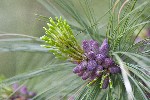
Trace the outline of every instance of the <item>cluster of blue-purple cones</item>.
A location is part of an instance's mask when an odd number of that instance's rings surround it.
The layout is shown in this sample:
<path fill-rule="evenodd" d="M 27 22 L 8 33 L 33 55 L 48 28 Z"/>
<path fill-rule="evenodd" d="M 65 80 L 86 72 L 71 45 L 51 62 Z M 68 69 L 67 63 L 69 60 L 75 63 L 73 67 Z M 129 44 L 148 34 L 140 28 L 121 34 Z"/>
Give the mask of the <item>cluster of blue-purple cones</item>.
<path fill-rule="evenodd" d="M 103 81 L 102 88 L 105 89 L 108 87 L 109 83 L 109 76 L 107 76 L 105 75 L 116 74 L 121 72 L 120 67 L 116 64 L 112 58 L 113 57 L 109 57 L 108 52 L 109 54 L 109 47 L 107 39 L 105 39 L 100 47 L 99 46 L 98 42 L 93 40 L 84 40 L 82 44 L 82 47 L 84 51 L 84 55 L 86 56 L 86 59 L 85 59 L 79 63 L 77 65 L 73 70 L 74 73 L 81 77 L 82 77 L 83 80 L 87 80 L 87 79 L 91 81 L 97 78 L 101 78 L 103 77 L 101 76 L 106 76 L 104 79 Z"/>
<path fill-rule="evenodd" d="M 32 100 L 32 98 L 37 94 L 34 92 L 28 91 L 28 90 L 26 86 L 21 86 L 20 88 L 18 84 L 14 84 L 13 86 L 13 90 L 14 94 L 10 97 L 10 100 Z"/>

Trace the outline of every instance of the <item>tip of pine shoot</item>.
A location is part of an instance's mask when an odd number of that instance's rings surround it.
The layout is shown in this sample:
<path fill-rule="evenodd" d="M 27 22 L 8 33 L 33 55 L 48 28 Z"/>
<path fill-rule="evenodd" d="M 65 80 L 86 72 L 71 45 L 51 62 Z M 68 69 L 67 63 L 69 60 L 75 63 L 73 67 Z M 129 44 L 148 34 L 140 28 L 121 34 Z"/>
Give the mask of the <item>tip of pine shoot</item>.
<path fill-rule="evenodd" d="M 47 29 L 44 27 L 43 28 L 46 32 Z"/>
<path fill-rule="evenodd" d="M 40 45 L 41 47 L 45 47 L 45 45 Z"/>

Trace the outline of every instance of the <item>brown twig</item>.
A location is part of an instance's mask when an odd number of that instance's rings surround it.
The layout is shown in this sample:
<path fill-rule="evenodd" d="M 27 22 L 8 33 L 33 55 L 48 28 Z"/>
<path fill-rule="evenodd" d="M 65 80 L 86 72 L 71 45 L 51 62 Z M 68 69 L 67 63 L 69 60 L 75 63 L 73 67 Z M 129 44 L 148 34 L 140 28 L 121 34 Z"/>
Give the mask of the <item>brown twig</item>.
<path fill-rule="evenodd" d="M 129 0 L 125 0 L 120 9 L 118 15 L 118 25 L 120 21 L 120 15 L 122 10 L 125 5 Z"/>

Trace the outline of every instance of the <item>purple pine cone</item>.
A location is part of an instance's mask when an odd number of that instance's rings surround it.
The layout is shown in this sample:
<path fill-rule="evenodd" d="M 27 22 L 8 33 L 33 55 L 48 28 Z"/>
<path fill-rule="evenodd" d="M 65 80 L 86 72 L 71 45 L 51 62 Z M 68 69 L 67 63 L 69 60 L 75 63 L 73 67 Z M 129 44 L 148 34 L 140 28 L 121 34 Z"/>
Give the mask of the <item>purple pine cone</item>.
<path fill-rule="evenodd" d="M 94 73 L 96 72 L 92 72 L 89 78 L 91 82 L 93 80 L 98 76 Z"/>
<path fill-rule="evenodd" d="M 79 67 L 77 65 L 75 68 L 74 66 L 73 73 L 79 73 L 80 71 L 79 72 Z"/>
<path fill-rule="evenodd" d="M 92 51 L 97 54 L 99 50 L 99 45 L 97 41 L 91 40 L 90 41 L 90 46 Z"/>
<path fill-rule="evenodd" d="M 90 41 L 89 39 L 89 45 L 92 46 L 92 45 L 95 41 L 91 39 Z M 91 48 L 92 48 L 92 47 L 91 46 Z"/>
<path fill-rule="evenodd" d="M 87 67 L 87 61 L 82 61 L 81 64 L 82 66 Z"/>
<path fill-rule="evenodd" d="M 90 71 L 94 70 L 97 66 L 97 64 L 95 60 L 92 60 L 88 61 L 87 69 Z"/>
<path fill-rule="evenodd" d="M 90 51 L 90 47 L 89 42 L 88 40 L 84 40 L 82 43 L 82 47 L 85 53 L 89 52 Z"/>
<path fill-rule="evenodd" d="M 106 77 L 103 82 L 102 87 L 102 89 L 106 89 L 108 87 L 109 83 L 109 77 Z"/>
<path fill-rule="evenodd" d="M 26 86 L 22 86 L 20 89 L 20 93 L 22 94 L 26 94 L 25 95 L 29 92 L 28 91 Z"/>
<path fill-rule="evenodd" d="M 97 70 L 95 73 L 97 77 L 98 77 L 102 76 L 102 72 Z"/>
<path fill-rule="evenodd" d="M 99 49 L 99 53 L 104 55 L 107 56 L 109 51 L 109 47 L 107 39 L 105 39 L 102 44 L 100 48 Z"/>
<path fill-rule="evenodd" d="M 121 71 L 120 67 L 115 67 L 117 66 L 113 67 L 110 67 L 109 69 L 110 73 L 114 74 L 118 73 L 122 72 Z"/>
<path fill-rule="evenodd" d="M 12 87 L 16 92 L 10 97 L 9 96 L 9 100 L 28 100 L 35 96 L 36 94 L 37 93 L 33 92 L 28 91 L 26 86 L 22 86 L 19 90 L 20 91 L 16 91 L 16 90 L 19 86 L 19 85 L 15 83 Z"/>
<path fill-rule="evenodd" d="M 101 54 L 97 54 L 96 56 L 96 60 L 98 64 L 100 64 L 104 61 L 105 57 L 105 56 Z"/>
<path fill-rule="evenodd" d="M 29 97 L 31 97 L 31 98 L 35 96 L 37 94 L 34 92 L 28 92 Z"/>
<path fill-rule="evenodd" d="M 95 53 L 92 51 L 88 52 L 87 55 L 88 59 L 93 60 L 95 59 Z"/>
<path fill-rule="evenodd" d="M 97 77 L 100 77 L 102 75 L 103 67 L 104 66 L 99 65 L 98 66 L 95 73 Z"/>
<path fill-rule="evenodd" d="M 87 67 L 87 61 L 82 61 L 79 65 L 79 71 L 82 71 L 86 69 Z"/>
<path fill-rule="evenodd" d="M 98 71 L 102 71 L 103 70 L 103 66 L 99 65 L 98 65 L 97 69 Z"/>
<path fill-rule="evenodd" d="M 14 83 L 12 87 L 14 92 L 15 91 L 18 89 L 19 86 L 16 82 L 15 85 Z"/>
<path fill-rule="evenodd" d="M 78 76 L 82 76 L 84 72 L 85 71 L 82 71 L 78 73 Z"/>
<path fill-rule="evenodd" d="M 84 71 L 86 68 L 80 64 L 78 65 L 79 67 L 79 72 Z"/>
<path fill-rule="evenodd" d="M 85 80 L 88 78 L 89 78 L 90 73 L 88 72 L 84 72 L 82 76 L 82 79 Z"/>
<path fill-rule="evenodd" d="M 105 58 L 104 65 L 105 68 L 107 68 L 113 65 L 114 63 L 113 59 L 111 58 Z"/>
<path fill-rule="evenodd" d="M 16 98 L 20 98 L 20 95 L 18 94 L 14 94 L 16 95 L 12 95 L 10 98 L 10 100 L 16 100 Z"/>

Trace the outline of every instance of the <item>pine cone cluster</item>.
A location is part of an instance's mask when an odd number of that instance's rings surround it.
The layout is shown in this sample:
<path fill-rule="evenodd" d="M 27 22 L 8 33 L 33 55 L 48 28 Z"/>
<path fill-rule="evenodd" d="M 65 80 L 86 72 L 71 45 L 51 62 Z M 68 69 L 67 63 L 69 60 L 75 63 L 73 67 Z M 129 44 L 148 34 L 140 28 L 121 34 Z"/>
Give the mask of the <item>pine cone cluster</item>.
<path fill-rule="evenodd" d="M 32 98 L 37 94 L 34 92 L 28 91 L 27 87 L 25 86 L 21 86 L 23 87 L 19 88 L 18 84 L 14 84 L 13 87 L 13 91 L 15 92 L 10 98 L 10 100 L 32 100 Z"/>
<path fill-rule="evenodd" d="M 77 65 L 73 70 L 74 73 L 81 77 L 82 77 L 83 80 L 87 80 L 88 78 L 91 82 L 92 81 L 97 78 L 101 78 L 101 77 L 105 76 L 105 77 L 103 81 L 102 88 L 105 89 L 108 87 L 109 83 L 109 76 L 106 76 L 107 75 L 120 73 L 121 71 L 120 67 L 118 66 L 112 58 L 113 57 L 109 57 L 109 47 L 107 39 L 105 39 L 100 47 L 99 46 L 98 42 L 93 40 L 84 40 L 82 44 L 82 47 L 84 51 L 84 55 L 86 56 L 86 59 L 83 60 L 79 63 Z"/>

